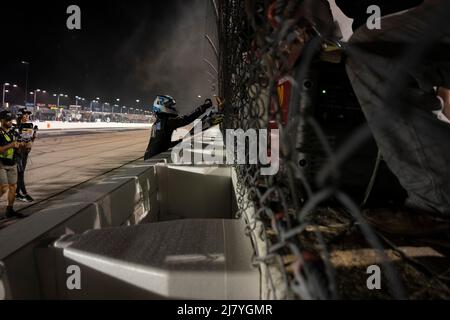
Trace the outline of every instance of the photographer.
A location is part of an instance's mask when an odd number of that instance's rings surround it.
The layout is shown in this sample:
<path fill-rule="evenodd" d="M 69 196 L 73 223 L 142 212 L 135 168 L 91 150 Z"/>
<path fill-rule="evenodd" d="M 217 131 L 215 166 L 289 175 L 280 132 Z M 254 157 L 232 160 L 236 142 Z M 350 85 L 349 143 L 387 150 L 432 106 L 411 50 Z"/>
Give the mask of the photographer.
<path fill-rule="evenodd" d="M 25 108 L 21 108 L 17 113 L 17 124 L 16 128 L 18 132 L 19 136 L 20 143 L 18 148 L 16 151 L 16 155 L 18 175 L 16 195 L 16 199 L 25 202 L 33 202 L 34 200 L 27 192 L 25 185 L 25 172 L 30 151 L 31 151 L 32 145 L 36 137 L 36 133 L 33 129 L 33 124 L 29 122 L 29 118 L 32 113 Z"/>
<path fill-rule="evenodd" d="M 7 207 L 5 215 L 7 218 L 11 218 L 15 217 L 23 219 L 24 215 L 14 211 L 13 206 L 15 200 L 17 177 L 17 169 L 15 159 L 15 148 L 18 148 L 18 143 L 14 139 L 12 128 L 13 115 L 7 110 L 0 112 L 1 129 L 0 127 L 0 197 L 7 193 L 8 193 L 7 203 Z"/>

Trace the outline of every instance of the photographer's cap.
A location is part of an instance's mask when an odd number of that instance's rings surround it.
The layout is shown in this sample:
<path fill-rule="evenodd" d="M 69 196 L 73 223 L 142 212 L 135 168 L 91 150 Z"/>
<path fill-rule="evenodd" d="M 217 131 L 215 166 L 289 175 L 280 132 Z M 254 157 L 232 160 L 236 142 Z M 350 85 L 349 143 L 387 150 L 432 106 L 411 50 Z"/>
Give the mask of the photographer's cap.
<path fill-rule="evenodd" d="M 0 112 L 0 120 L 4 120 L 9 121 L 13 120 L 14 118 L 11 112 L 7 110 L 4 110 Z"/>
<path fill-rule="evenodd" d="M 19 117 L 23 116 L 25 114 L 31 115 L 33 113 L 25 108 L 20 108 L 22 109 L 19 109 L 16 115 Z"/>

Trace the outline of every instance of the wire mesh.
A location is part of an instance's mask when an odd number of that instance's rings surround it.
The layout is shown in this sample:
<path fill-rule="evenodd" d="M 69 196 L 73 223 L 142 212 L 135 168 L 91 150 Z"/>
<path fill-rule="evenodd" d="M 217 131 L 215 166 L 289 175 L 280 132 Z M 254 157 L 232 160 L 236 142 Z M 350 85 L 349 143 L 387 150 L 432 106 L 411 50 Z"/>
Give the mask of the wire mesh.
<path fill-rule="evenodd" d="M 280 133 L 280 170 L 275 176 L 263 176 L 259 165 L 235 165 L 237 180 L 236 190 L 239 216 L 250 210 L 247 232 L 266 244 L 263 251 L 256 250 L 254 264 L 267 267 L 267 293 L 263 298 L 328 299 L 372 297 L 366 286 L 366 269 L 338 266 L 341 252 L 367 249 L 384 271 L 383 275 L 387 284 L 380 298 L 417 298 L 424 289 L 416 287 L 405 289 L 405 281 L 416 274 L 417 267 L 410 263 L 405 266 L 393 257 L 402 251 L 375 232 L 363 216 L 360 203 L 367 204 L 369 193 L 374 187 L 374 176 L 380 169 L 381 158 L 377 149 L 368 154 L 363 154 L 362 149 L 375 145 L 355 97 L 348 98 L 343 107 L 338 92 L 347 92 L 350 97 L 354 93 L 346 78 L 341 83 L 335 74 L 345 75 L 343 64 L 339 58 L 343 52 L 327 1 L 269 0 L 216 0 L 211 2 L 211 9 L 216 19 L 218 34 L 217 42 L 219 67 L 218 73 L 219 91 L 225 102 L 223 129 L 278 129 Z M 358 161 L 365 163 L 360 172 L 352 173 L 352 165 Z M 334 97 L 320 86 L 332 82 Z M 449 293 L 447 285 L 439 281 L 441 292 Z M 322 109 L 324 99 L 334 108 Z M 330 79 L 322 79 L 325 69 Z M 356 178 L 358 184 L 345 183 Z M 350 258 L 353 262 L 361 257 L 357 255 Z M 356 152 L 361 158 L 351 158 Z M 342 240 L 356 234 L 356 238 Z M 441 279 L 434 274 L 432 279 Z"/>

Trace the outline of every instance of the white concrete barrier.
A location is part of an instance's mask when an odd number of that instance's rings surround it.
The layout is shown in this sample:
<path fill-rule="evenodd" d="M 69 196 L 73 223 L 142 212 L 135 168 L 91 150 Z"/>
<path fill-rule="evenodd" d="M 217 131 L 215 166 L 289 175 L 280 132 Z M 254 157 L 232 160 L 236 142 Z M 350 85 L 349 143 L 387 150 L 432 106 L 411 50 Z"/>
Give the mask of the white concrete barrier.
<path fill-rule="evenodd" d="M 79 188 L 78 192 L 49 202 L 48 207 L 0 231 L 0 298 L 11 299 L 31 299 L 162 298 L 211 299 L 260 299 L 260 270 L 252 265 L 253 250 L 251 238 L 246 235 L 244 219 L 231 219 L 237 208 L 235 193 L 232 183 L 232 170 L 228 167 L 192 167 L 168 165 L 169 151 L 148 162 L 139 161 L 116 170 Z M 76 263 L 86 277 L 85 290 L 73 292 L 66 285 L 67 276 L 66 267 Z"/>
<path fill-rule="evenodd" d="M 133 225 L 139 223 L 151 210 L 151 199 L 156 199 L 157 185 L 155 170 L 152 164 L 141 161 L 126 166 L 111 173 L 104 177 L 88 183 L 78 192 L 58 200 L 50 201 L 48 207 L 0 231 L 0 264 L 3 264 L 3 272 L 0 272 L 0 287 L 4 288 L 6 299 L 37 299 L 42 298 L 41 284 L 35 259 L 35 249 L 44 246 L 50 241 L 66 234 L 82 233 L 89 230 L 125 225 Z M 152 213 L 157 214 L 156 208 Z"/>
<path fill-rule="evenodd" d="M 39 255 L 45 263 L 39 263 L 41 274 L 47 280 L 45 292 L 49 292 L 49 298 L 66 299 L 188 299 L 238 299 L 253 300 L 259 298 L 259 272 L 252 264 L 253 249 L 251 243 L 245 233 L 245 225 L 242 220 L 222 219 L 185 219 L 132 226 L 89 231 L 81 235 L 68 236 L 56 241 L 55 245 Z M 81 290 L 69 290 L 66 284 L 68 276 L 66 271 L 70 266 L 79 268 Z"/>
<path fill-rule="evenodd" d="M 137 298 L 236 299 L 259 299 L 259 269 L 252 266 L 252 240 L 246 236 L 244 220 L 232 220 L 232 213 L 236 208 L 231 181 L 231 169 L 226 167 L 180 167 L 139 161 L 120 169 L 84 187 L 78 192 L 58 200 L 51 201 L 48 207 L 0 231 L 0 295 L 7 299 L 62 299 Z M 66 287 L 67 267 L 74 264 L 80 266 L 84 279 L 84 290 L 73 292 Z M 117 248 L 108 253 L 106 247 Z M 136 260 L 131 261 L 127 258 L 136 255 Z M 55 240 L 64 237 L 55 244 Z"/>
<path fill-rule="evenodd" d="M 73 122 L 51 121 L 44 121 L 40 122 L 36 120 L 33 124 L 37 125 L 40 131 L 45 130 L 67 130 L 80 129 L 115 128 L 145 129 L 151 128 L 152 123 L 119 123 L 109 122 L 111 123 L 103 122 Z"/>

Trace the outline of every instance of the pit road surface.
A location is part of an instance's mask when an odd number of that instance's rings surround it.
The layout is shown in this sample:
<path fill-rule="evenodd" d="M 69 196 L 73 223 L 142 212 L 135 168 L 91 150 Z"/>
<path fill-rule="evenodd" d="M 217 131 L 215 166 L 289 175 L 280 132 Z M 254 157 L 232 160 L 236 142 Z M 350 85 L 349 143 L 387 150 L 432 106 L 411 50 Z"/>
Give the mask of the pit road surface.
<path fill-rule="evenodd" d="M 41 132 L 35 142 L 29 157 L 25 178 L 28 193 L 35 199 L 36 204 L 71 187 L 98 176 L 139 158 L 143 156 L 148 143 L 150 130 L 98 129 L 96 130 L 57 131 Z M 27 214 L 32 214 L 32 207 L 27 208 L 34 203 L 27 203 L 16 201 L 14 207 L 16 211 L 21 210 Z M 6 205 L 6 194 L 0 200 L 0 219 L 2 218 Z"/>

